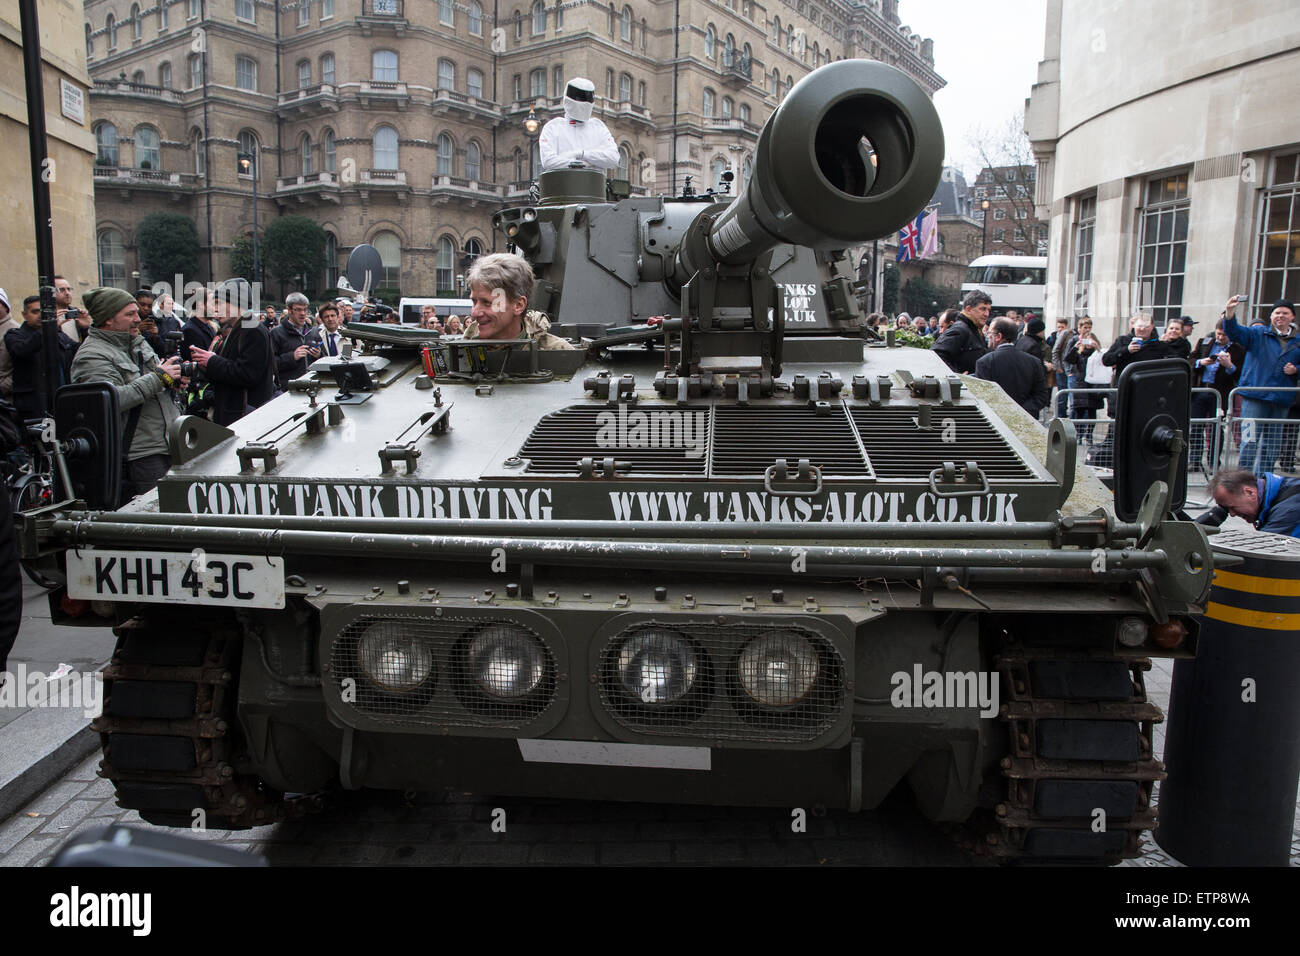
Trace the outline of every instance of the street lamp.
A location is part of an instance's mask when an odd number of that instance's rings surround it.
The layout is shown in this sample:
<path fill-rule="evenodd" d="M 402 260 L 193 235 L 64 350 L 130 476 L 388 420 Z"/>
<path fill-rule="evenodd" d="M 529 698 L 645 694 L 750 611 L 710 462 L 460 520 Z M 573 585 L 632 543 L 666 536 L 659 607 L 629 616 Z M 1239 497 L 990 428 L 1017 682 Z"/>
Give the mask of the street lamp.
<path fill-rule="evenodd" d="M 529 137 L 529 180 L 532 181 L 534 177 L 534 144 L 541 124 L 534 110 L 531 106 L 529 112 L 523 123 L 525 130 Z"/>
<path fill-rule="evenodd" d="M 983 199 L 980 204 L 983 212 L 982 220 L 983 228 L 981 251 L 982 256 L 986 254 L 987 236 L 987 223 L 991 202 L 987 199 Z"/>
<path fill-rule="evenodd" d="M 253 199 L 253 267 L 254 281 L 260 281 L 260 251 L 258 235 L 258 196 L 257 191 L 258 177 L 257 150 L 255 144 L 251 153 L 238 153 L 237 160 L 241 173 L 250 175 L 252 179 Z"/>

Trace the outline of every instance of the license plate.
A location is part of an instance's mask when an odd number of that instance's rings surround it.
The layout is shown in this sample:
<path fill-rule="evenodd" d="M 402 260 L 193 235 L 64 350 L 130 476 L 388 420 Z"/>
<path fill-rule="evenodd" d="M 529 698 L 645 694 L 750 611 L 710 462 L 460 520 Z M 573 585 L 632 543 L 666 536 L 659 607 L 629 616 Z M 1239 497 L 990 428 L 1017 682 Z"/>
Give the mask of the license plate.
<path fill-rule="evenodd" d="M 222 554 L 83 549 L 67 551 L 67 587 L 69 598 L 89 600 L 120 600 L 162 603 L 278 608 L 285 607 L 284 572 L 282 558 Z"/>

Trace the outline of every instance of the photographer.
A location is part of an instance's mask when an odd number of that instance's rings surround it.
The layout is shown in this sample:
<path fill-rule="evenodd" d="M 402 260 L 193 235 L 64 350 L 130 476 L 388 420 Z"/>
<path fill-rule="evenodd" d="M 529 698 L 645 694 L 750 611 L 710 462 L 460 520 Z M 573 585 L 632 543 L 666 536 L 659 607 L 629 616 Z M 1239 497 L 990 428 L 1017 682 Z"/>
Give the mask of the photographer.
<path fill-rule="evenodd" d="M 5 333 L 5 345 L 13 367 L 13 402 L 23 419 L 39 419 L 53 412 L 46 408 L 46 396 L 41 387 L 44 360 L 41 303 L 40 297 L 33 295 L 24 299 L 22 318 L 24 324 Z M 68 383 L 74 353 L 78 350 L 78 343 L 60 331 L 56 331 L 55 346 L 58 350 L 57 363 L 59 377 L 56 387 Z"/>
<path fill-rule="evenodd" d="M 127 292 L 113 288 L 95 288 L 81 297 L 92 322 L 85 341 L 79 348 L 72 363 L 71 376 L 73 383 L 100 382 L 112 385 L 117 393 L 121 416 L 123 468 L 122 502 L 152 489 L 171 464 L 165 435 L 168 425 L 180 415 L 176 405 L 167 392 L 172 387 L 185 385 L 178 356 L 162 362 L 139 334 L 140 317 L 137 303 Z"/>
<path fill-rule="evenodd" d="M 287 297 L 284 319 L 270 331 L 270 339 L 275 358 L 276 378 L 281 385 L 293 379 L 307 374 L 311 363 L 321 355 L 319 335 L 313 336 L 313 329 L 308 320 L 308 298 L 301 293 L 293 293 Z"/>
<path fill-rule="evenodd" d="M 246 313 L 241 306 L 252 303 L 251 288 L 244 279 L 232 279 L 219 284 L 208 306 L 220 323 L 223 338 L 215 353 L 195 345 L 189 348 L 195 364 L 213 385 L 213 422 L 229 425 L 272 399 L 277 393 L 273 380 L 274 360 L 270 338 L 259 310 L 249 308 Z"/>

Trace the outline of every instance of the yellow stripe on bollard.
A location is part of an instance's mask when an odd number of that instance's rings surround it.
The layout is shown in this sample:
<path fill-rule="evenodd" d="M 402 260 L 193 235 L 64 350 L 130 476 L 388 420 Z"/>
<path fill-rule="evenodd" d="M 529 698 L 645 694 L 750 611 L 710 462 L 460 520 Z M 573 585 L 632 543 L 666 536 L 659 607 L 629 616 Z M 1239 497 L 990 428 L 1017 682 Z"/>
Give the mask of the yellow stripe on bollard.
<path fill-rule="evenodd" d="M 1265 578 L 1223 570 L 1215 570 L 1213 585 L 1235 591 L 1265 595 L 1300 597 L 1300 579 Z"/>
<path fill-rule="evenodd" d="M 1271 630 L 1300 630 L 1300 614 L 1287 614 L 1243 609 L 1210 602 L 1205 617 L 1231 624 L 1251 628 Z"/>

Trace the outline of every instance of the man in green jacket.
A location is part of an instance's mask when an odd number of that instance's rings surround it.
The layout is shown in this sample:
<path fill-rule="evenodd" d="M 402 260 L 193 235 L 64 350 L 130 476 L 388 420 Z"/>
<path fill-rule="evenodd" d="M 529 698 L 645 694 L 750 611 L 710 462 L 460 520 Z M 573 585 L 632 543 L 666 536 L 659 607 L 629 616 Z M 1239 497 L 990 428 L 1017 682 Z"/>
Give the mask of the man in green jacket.
<path fill-rule="evenodd" d="M 73 383 L 101 382 L 111 384 L 117 392 L 121 417 L 123 469 L 123 503 L 152 489 L 171 466 L 165 430 L 180 414 L 169 390 L 186 382 L 180 375 L 180 357 L 173 356 L 163 363 L 137 330 L 141 319 L 136 301 L 128 292 L 113 288 L 95 288 L 83 295 L 83 303 L 91 318 L 91 326 L 72 363 L 71 376 Z"/>

